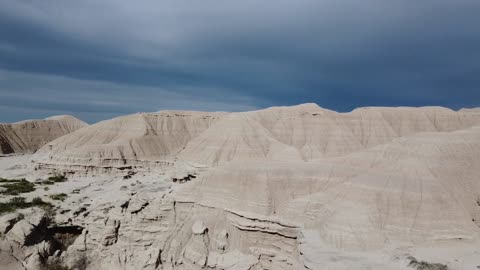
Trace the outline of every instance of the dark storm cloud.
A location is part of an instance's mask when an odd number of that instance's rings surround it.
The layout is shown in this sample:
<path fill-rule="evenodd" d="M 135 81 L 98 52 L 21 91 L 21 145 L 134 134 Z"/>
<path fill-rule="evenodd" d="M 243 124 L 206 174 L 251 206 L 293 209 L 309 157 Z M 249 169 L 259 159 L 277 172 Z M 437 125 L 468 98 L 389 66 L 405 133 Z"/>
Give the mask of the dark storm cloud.
<path fill-rule="evenodd" d="M 219 96 L 214 100 L 201 94 L 197 95 L 181 92 L 194 92 L 189 89 L 179 89 L 184 91 L 173 91 L 156 87 L 137 86 L 108 82 L 75 79 L 51 75 L 4 71 L 0 69 L 0 87 L 7 91 L 0 91 L 0 110 L 1 122 L 11 122 L 28 118 L 44 118 L 52 115 L 69 113 L 92 122 L 117 116 L 139 112 L 154 111 L 161 109 L 181 109 L 188 108 L 192 110 L 208 110 L 212 108 L 223 111 L 236 111 L 251 110 L 256 108 L 249 105 L 253 102 L 247 97 L 237 95 Z"/>
<path fill-rule="evenodd" d="M 480 2 L 476 0 L 381 1 L 377 0 L 357 1 L 351 0 L 249 1 L 106 1 L 0 0 L 0 67 L 8 79 L 0 79 L 0 114 L 7 107 L 29 107 L 42 111 L 82 113 L 91 121 L 126 113 L 172 108 L 196 108 L 210 110 L 238 110 L 275 105 L 315 102 L 324 107 L 345 111 L 359 106 L 440 105 L 455 108 L 480 106 L 480 28 Z M 82 97 L 70 101 L 67 96 Z M 34 99 L 35 93 L 43 98 Z"/>

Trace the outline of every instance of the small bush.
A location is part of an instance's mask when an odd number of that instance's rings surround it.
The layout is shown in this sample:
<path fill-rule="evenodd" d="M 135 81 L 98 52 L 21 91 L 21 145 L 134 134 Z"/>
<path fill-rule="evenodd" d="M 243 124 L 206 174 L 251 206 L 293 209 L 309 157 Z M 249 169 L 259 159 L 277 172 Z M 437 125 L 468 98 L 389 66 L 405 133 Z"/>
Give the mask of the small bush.
<path fill-rule="evenodd" d="M 25 178 L 19 179 L 8 179 L 0 178 L 0 183 L 12 183 L 19 182 L 23 180 L 27 180 Z"/>
<path fill-rule="evenodd" d="M 50 203 L 44 202 L 40 197 L 36 197 L 32 199 L 31 204 L 34 206 L 40 206 L 47 205 Z"/>
<path fill-rule="evenodd" d="M 55 200 L 64 201 L 68 195 L 64 193 L 60 193 L 58 194 L 54 194 L 49 196 L 51 199 Z"/>
<path fill-rule="evenodd" d="M 423 261 L 418 261 L 414 258 L 413 257 L 409 257 L 410 261 L 409 266 L 414 267 L 418 270 L 448 270 L 448 268 L 446 265 L 438 263 L 430 263 Z"/>
<path fill-rule="evenodd" d="M 28 207 L 26 201 L 25 203 L 25 198 L 21 197 L 13 197 L 9 202 L 1 203 L 0 204 L 0 214 L 11 212 L 15 211 L 16 209 L 20 209 L 27 208 Z"/>
<path fill-rule="evenodd" d="M 44 181 L 37 182 L 37 184 L 44 185 L 54 185 L 55 183 L 62 182 L 66 182 L 68 179 L 63 175 L 53 175 L 55 176 L 51 176 L 46 180 L 42 180 Z"/>
<path fill-rule="evenodd" d="M 67 181 L 67 178 L 63 175 L 55 175 L 48 178 L 49 181 L 58 182 L 63 182 Z"/>
<path fill-rule="evenodd" d="M 23 209 L 35 206 L 40 207 L 47 209 L 52 208 L 51 204 L 47 202 L 45 202 L 40 198 L 39 197 L 35 198 L 30 202 L 26 202 L 25 198 L 23 197 L 13 197 L 15 198 L 11 198 L 9 202 L 1 203 L 0 204 L 0 214 L 6 213 L 8 212 L 12 212 L 18 209 Z"/>
<path fill-rule="evenodd" d="M 4 183 L 9 183 L 7 184 L 2 185 L 0 186 L 6 189 L 6 190 L 0 192 L 0 194 L 9 195 L 17 195 L 21 193 L 26 193 L 31 192 L 35 190 L 34 184 L 24 179 L 20 179 L 22 180 L 6 180 L 11 182 L 1 182 Z"/>
<path fill-rule="evenodd" d="M 50 180 L 44 180 L 40 182 L 39 183 L 39 184 L 44 185 L 51 185 L 55 184 L 55 182 Z"/>

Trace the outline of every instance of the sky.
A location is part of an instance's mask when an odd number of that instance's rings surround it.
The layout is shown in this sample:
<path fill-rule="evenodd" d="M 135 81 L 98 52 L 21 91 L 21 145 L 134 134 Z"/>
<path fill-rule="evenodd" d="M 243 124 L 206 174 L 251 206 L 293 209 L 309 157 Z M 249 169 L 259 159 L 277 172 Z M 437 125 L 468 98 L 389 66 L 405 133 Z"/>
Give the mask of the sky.
<path fill-rule="evenodd" d="M 294 0 L 224 0 L 220 1 L 152 0 L 0 0 L 0 122 L 12 122 L 61 114 L 70 114 L 90 123 L 126 114 L 173 109 L 217 111 L 243 111 L 275 106 L 315 102 L 322 107 L 342 112 L 365 106 L 443 106 L 455 109 L 480 106 L 480 0 Z"/>

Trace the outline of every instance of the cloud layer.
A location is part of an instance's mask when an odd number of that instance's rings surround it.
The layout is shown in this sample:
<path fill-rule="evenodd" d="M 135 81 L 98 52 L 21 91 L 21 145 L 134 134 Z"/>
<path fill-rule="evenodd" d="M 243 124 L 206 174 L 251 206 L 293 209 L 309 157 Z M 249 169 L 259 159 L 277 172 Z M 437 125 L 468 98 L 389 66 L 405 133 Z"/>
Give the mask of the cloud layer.
<path fill-rule="evenodd" d="M 132 112 L 165 109 L 242 110 L 275 105 L 287 105 L 305 102 L 315 102 L 324 107 L 344 111 L 360 106 L 439 105 L 454 108 L 480 106 L 480 27 L 480 2 L 476 0 L 381 1 L 377 0 L 355 1 L 314 0 L 220 1 L 117 1 L 0 0 L 0 121 L 12 121 L 20 118 L 60 113 L 76 114 L 90 122 Z M 14 109 L 25 113 L 4 114 Z"/>

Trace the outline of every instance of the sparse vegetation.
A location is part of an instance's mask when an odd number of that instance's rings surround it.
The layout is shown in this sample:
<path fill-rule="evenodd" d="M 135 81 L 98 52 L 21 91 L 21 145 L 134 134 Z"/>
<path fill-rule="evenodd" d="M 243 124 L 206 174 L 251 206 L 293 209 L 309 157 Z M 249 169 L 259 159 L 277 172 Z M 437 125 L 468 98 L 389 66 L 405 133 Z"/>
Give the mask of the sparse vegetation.
<path fill-rule="evenodd" d="M 197 176 L 190 174 L 188 174 L 188 175 L 182 178 L 172 178 L 172 181 L 175 182 L 183 183 L 186 182 L 191 181 L 191 180 L 196 178 Z"/>
<path fill-rule="evenodd" d="M 47 209 L 52 207 L 51 203 L 45 202 L 40 198 L 38 197 L 34 198 L 31 202 L 26 202 L 25 198 L 23 197 L 13 197 L 15 198 L 11 198 L 9 202 L 1 203 L 0 204 L 0 214 L 6 213 L 8 212 L 12 212 L 18 209 L 23 209 L 36 206 L 39 207 L 45 208 Z"/>
<path fill-rule="evenodd" d="M 32 204 L 32 206 L 46 206 L 51 207 L 52 205 L 48 203 L 43 201 L 40 197 L 36 197 L 34 198 L 33 198 L 31 202 Z"/>
<path fill-rule="evenodd" d="M 448 270 L 448 268 L 446 265 L 438 263 L 430 263 L 423 261 L 418 261 L 413 257 L 409 257 L 410 262 L 409 265 L 409 266 L 414 267 L 418 270 Z"/>
<path fill-rule="evenodd" d="M 51 176 L 47 179 L 50 181 L 52 181 L 56 183 L 59 182 L 66 182 L 68 179 L 63 175 L 53 175 L 55 176 Z"/>
<path fill-rule="evenodd" d="M 0 178 L 0 183 L 12 183 L 19 182 L 26 179 L 23 178 L 21 179 L 10 179 Z"/>
<path fill-rule="evenodd" d="M 3 189 L 3 191 L 0 191 L 0 194 L 9 195 L 17 195 L 21 193 L 26 193 L 31 192 L 35 190 L 34 184 L 30 182 L 25 179 L 11 179 L 13 180 L 5 179 L 1 179 L 0 183 L 5 183 L 1 185 L 0 185 Z"/>
<path fill-rule="evenodd" d="M 0 214 L 3 213 L 8 212 L 12 212 L 17 209 L 22 209 L 27 207 L 25 207 L 26 201 L 25 203 L 25 198 L 21 197 L 14 197 L 8 202 L 4 203 L 0 203 Z"/>
<path fill-rule="evenodd" d="M 55 200 L 64 201 L 68 195 L 64 193 L 60 193 L 58 194 L 54 194 L 49 196 L 51 199 Z"/>
<path fill-rule="evenodd" d="M 55 182 L 50 180 L 44 180 L 40 182 L 39 183 L 39 184 L 44 185 L 51 185 L 55 184 Z"/>
<path fill-rule="evenodd" d="M 55 175 L 48 177 L 48 179 L 37 182 L 37 184 L 44 185 L 54 185 L 56 183 L 62 182 L 66 182 L 68 179 L 63 175 Z"/>

